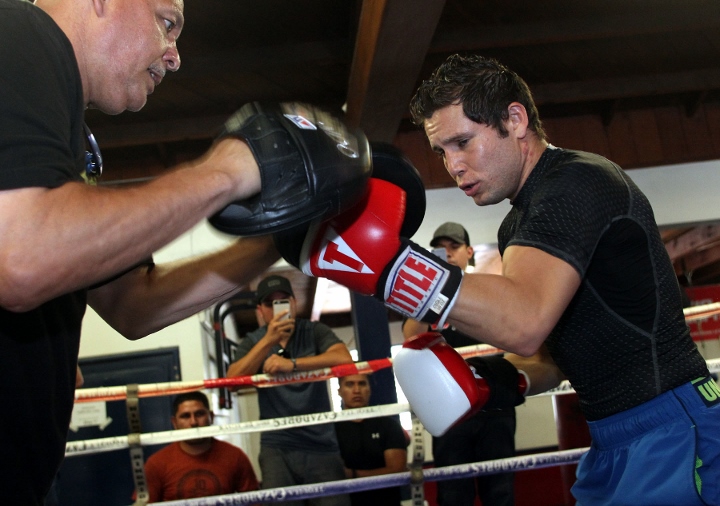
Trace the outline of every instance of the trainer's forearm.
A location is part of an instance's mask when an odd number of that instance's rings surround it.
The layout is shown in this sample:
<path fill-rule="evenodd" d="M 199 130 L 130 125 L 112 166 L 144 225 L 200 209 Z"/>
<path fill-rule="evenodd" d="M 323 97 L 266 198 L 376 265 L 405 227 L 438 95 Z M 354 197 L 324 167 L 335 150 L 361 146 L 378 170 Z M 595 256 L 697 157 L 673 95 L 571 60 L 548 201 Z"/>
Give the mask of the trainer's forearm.
<path fill-rule="evenodd" d="M 89 293 L 89 303 L 106 321 L 128 338 L 135 339 L 156 331 L 170 324 L 177 322 L 230 297 L 273 264 L 279 257 L 270 237 L 241 238 L 227 248 L 195 259 L 157 266 L 148 273 L 140 269 Z"/>
<path fill-rule="evenodd" d="M 107 278 L 147 257 L 220 208 L 239 193 L 236 186 L 245 186 L 247 191 L 256 193 L 259 189 L 257 170 L 251 156 L 243 159 L 247 147 L 239 140 L 227 140 L 235 145 L 246 167 L 232 177 L 228 171 L 218 170 L 216 165 L 227 158 L 224 152 L 185 164 L 174 171 L 145 184 L 130 188 L 91 187 L 80 183 L 67 183 L 55 189 L 31 188 L 0 192 L 0 231 L 4 246 L 0 254 L 0 269 L 6 274 L 0 278 L 0 306 L 17 311 L 28 310 L 59 295 L 88 286 Z"/>

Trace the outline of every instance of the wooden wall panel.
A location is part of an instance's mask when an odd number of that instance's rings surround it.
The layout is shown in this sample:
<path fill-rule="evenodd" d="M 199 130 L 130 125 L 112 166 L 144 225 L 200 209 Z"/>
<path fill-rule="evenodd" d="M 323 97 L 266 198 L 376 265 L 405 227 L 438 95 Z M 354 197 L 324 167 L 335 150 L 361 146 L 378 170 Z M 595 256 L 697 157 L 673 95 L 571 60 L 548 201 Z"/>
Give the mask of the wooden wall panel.
<path fill-rule="evenodd" d="M 421 174 L 423 180 L 427 188 L 450 187 L 455 186 L 455 183 L 445 169 L 441 158 L 434 152 L 430 149 L 428 141 L 423 131 L 419 130 L 404 132 L 398 134 L 395 139 L 394 144 L 405 153 Z"/>
<path fill-rule="evenodd" d="M 611 154 L 610 147 L 605 128 L 600 117 L 591 115 L 577 117 L 577 122 L 583 135 L 584 145 L 584 150 L 602 155 L 608 159 Z"/>
<path fill-rule="evenodd" d="M 631 136 L 630 140 L 636 144 L 635 152 L 637 157 L 635 166 L 647 166 L 663 164 L 664 158 L 661 140 L 658 127 L 653 110 L 649 109 L 628 111 L 627 115 L 630 127 Z"/>
<path fill-rule="evenodd" d="M 577 150 L 582 150 L 586 149 L 582 133 L 579 129 L 574 118 L 556 118 L 543 123 L 550 143 L 562 148 Z"/>
<path fill-rule="evenodd" d="M 720 104 L 716 103 L 708 104 L 703 108 L 705 113 L 706 123 L 709 133 L 713 150 L 713 158 L 719 157 L 720 151 Z"/>
<path fill-rule="evenodd" d="M 610 150 L 610 159 L 624 168 L 633 167 L 638 167 L 637 147 L 632 137 L 633 134 L 627 112 L 618 112 L 614 114 L 610 123 L 606 128 Z"/>
<path fill-rule="evenodd" d="M 690 117 L 683 115 L 683 128 L 688 149 L 688 155 L 698 159 L 712 158 L 714 152 L 710 133 L 705 115 L 705 110 L 700 108 Z"/>
<path fill-rule="evenodd" d="M 688 155 L 688 147 L 681 127 L 683 120 L 683 112 L 677 107 L 664 107 L 655 109 L 655 116 L 659 129 L 663 150 L 665 164 L 681 163 L 683 161 L 687 161 Z"/>

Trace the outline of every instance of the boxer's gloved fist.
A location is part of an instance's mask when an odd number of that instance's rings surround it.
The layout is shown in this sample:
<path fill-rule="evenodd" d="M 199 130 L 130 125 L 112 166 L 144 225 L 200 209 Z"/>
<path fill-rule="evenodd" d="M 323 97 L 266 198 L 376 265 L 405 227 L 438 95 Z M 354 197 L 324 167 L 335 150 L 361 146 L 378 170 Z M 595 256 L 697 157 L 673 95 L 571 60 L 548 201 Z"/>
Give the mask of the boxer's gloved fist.
<path fill-rule="evenodd" d="M 341 284 L 358 293 L 365 295 L 372 295 L 376 293 L 376 286 L 385 268 L 397 255 L 402 243 L 399 235 L 403 220 L 406 206 L 405 193 L 401 188 L 383 180 L 371 178 L 368 184 L 368 191 L 364 199 L 353 208 L 328 221 L 316 221 L 310 224 L 308 231 L 304 238 L 301 252 L 296 266 L 309 276 L 328 278 Z"/>
<path fill-rule="evenodd" d="M 407 340 L 393 360 L 393 369 L 398 382 L 413 410 L 427 431 L 434 436 L 440 436 L 457 423 L 476 412 L 481 408 L 489 396 L 487 389 L 480 386 L 474 374 L 462 358 L 444 339 L 440 333 L 428 332 Z"/>
<path fill-rule="evenodd" d="M 500 355 L 485 357 L 469 357 L 466 362 L 480 382 L 484 383 L 489 392 L 489 396 L 481 409 L 486 410 L 508 409 L 519 405 L 525 402 L 525 398 L 530 388 L 530 380 L 526 373 L 520 371 L 510 362 Z"/>
<path fill-rule="evenodd" d="M 481 367 L 488 376 L 480 377 L 451 346 L 447 344 L 440 333 L 428 332 L 407 340 L 393 362 L 393 368 L 398 381 L 413 410 L 430 434 L 437 437 L 442 435 L 453 426 L 471 416 L 481 409 L 495 409 L 508 408 L 524 402 L 523 394 L 527 391 L 527 380 L 524 374 L 519 373 L 511 363 L 500 357 L 479 358 L 481 362 L 489 361 L 490 365 Z M 491 377 L 494 371 L 499 372 L 499 377 Z"/>
<path fill-rule="evenodd" d="M 406 192 L 396 185 L 372 176 L 368 184 L 368 191 L 364 199 L 353 208 L 327 221 L 315 221 L 296 235 L 280 233 L 275 235 L 276 246 L 285 259 L 308 275 L 327 278 L 337 282 L 360 294 L 373 295 L 385 302 L 386 306 L 414 319 L 435 323 L 450 307 L 458 291 L 462 277 L 462 270 L 446 263 L 410 241 L 400 237 L 406 215 Z"/>
<path fill-rule="evenodd" d="M 208 219 L 210 224 L 222 232 L 238 235 L 251 235 L 268 234 L 302 224 L 317 218 L 331 217 L 353 206 L 364 194 L 366 184 L 372 170 L 368 140 L 360 130 L 349 130 L 337 117 L 309 105 L 298 103 L 265 104 L 251 103 L 245 105 L 226 122 L 219 138 L 231 136 L 240 138 L 248 144 L 259 167 L 261 178 L 261 193 L 249 199 L 232 203 Z"/>
<path fill-rule="evenodd" d="M 431 323 L 437 323 L 449 312 L 462 279 L 462 270 L 443 261 L 406 239 L 415 233 L 423 220 L 425 208 L 425 190 L 418 172 L 409 160 L 396 148 L 391 145 L 372 143 L 373 172 L 366 196 L 352 209 L 328 221 L 319 221 L 273 235 L 276 247 L 287 261 L 309 275 L 325 277 L 339 283 L 360 294 L 373 295 L 385 302 L 387 306 L 406 316 Z"/>

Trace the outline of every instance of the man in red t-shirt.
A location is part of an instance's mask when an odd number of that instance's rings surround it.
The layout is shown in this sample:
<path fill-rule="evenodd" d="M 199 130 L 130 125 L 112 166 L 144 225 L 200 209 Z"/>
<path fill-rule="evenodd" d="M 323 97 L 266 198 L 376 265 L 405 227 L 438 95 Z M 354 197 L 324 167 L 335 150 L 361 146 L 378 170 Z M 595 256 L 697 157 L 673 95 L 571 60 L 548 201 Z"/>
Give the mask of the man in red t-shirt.
<path fill-rule="evenodd" d="M 150 502 L 154 502 L 210 496 L 257 490 L 258 483 L 250 461 L 244 451 L 230 444 L 211 437 L 174 442 L 149 457 L 145 465 L 145 470 Z M 172 424 L 175 429 L 181 429 L 208 426 L 213 423 L 213 415 L 206 395 L 201 392 L 190 392 L 176 397 L 173 403 L 173 411 Z"/>

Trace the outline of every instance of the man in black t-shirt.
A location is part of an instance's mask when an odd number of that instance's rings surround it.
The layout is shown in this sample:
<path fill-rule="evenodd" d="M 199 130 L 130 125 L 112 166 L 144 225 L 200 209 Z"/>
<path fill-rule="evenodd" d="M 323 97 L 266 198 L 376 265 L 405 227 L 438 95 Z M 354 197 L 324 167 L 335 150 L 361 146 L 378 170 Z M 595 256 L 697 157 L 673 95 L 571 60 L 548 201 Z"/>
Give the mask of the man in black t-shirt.
<path fill-rule="evenodd" d="M 589 424 L 593 445 L 578 466 L 573 493 L 580 504 L 720 504 L 720 392 L 691 338 L 683 314 L 679 287 L 647 198 L 620 167 L 599 155 L 550 146 L 528 86 L 515 72 L 489 57 L 452 55 L 423 82 L 410 103 L 414 122 L 424 129 L 432 149 L 442 157 L 447 170 L 460 189 L 480 207 L 509 200 L 512 205 L 497 234 L 503 269 L 499 274 L 475 274 L 438 290 L 448 303 L 431 299 L 442 323 L 446 321 L 473 338 L 523 356 L 546 350 L 553 360 L 519 366 L 530 377 L 530 393 L 541 391 L 561 379 L 552 363 L 568 378 L 578 395 L 581 408 Z M 460 280 L 457 266 L 441 266 L 450 279 Z"/>
<path fill-rule="evenodd" d="M 378 417 L 334 423 L 347 478 L 374 476 L 402 472 L 406 470 L 407 456 L 406 448 L 409 442 L 406 434 L 397 419 L 389 417 Z M 360 374 L 342 377 L 338 379 L 339 384 L 338 393 L 342 400 L 343 409 L 361 408 L 369 405 L 371 389 L 367 375 Z M 353 506 L 399 506 L 401 498 L 400 489 L 395 487 L 356 492 L 349 495 Z"/>
<path fill-rule="evenodd" d="M 269 150 L 250 150 L 248 136 L 239 135 L 247 116 L 234 116 L 224 137 L 216 141 L 204 155 L 146 183 L 128 188 L 105 188 L 85 183 L 97 177 L 102 165 L 99 150 L 84 123 L 84 111 L 91 107 L 109 114 L 140 110 L 162 80 L 181 66 L 177 43 L 184 21 L 182 0 L 79 1 L 75 0 L 0 0 L 0 234 L 2 241 L 0 260 L 0 369 L 4 383 L 0 404 L 13 407 L 15 415 L 2 420 L 3 456 L 0 473 L 3 504 L 23 506 L 41 505 L 62 459 L 72 410 L 81 325 L 87 305 L 125 337 L 135 340 L 188 317 L 238 292 L 279 258 L 270 236 L 243 237 L 219 252 L 172 264 L 155 266 L 151 255 L 196 225 L 238 202 L 249 203 L 249 226 L 263 220 L 276 187 L 261 189 L 260 165 L 266 170 L 286 169 L 287 156 L 277 165 L 272 162 L 275 144 L 294 152 L 296 162 L 307 154 L 291 142 L 270 142 Z M 337 142 L 318 130 L 318 139 L 327 143 L 327 153 L 338 153 Z M 260 112 L 249 117 L 278 120 L 283 115 Z M 288 138 L 287 130 L 277 129 L 269 134 L 275 140 Z M 298 175 L 307 167 L 301 161 L 290 165 Z M 359 146 L 367 146 L 360 135 L 346 135 Z M 358 167 L 354 166 L 347 174 L 368 173 L 365 166 Z M 297 190 L 306 189 L 301 176 L 282 180 L 300 182 Z M 255 226 L 253 233 L 268 233 L 266 226 Z M 348 184 L 361 194 L 365 186 Z"/>
<path fill-rule="evenodd" d="M 502 409 L 487 411 L 481 410 L 466 420 L 452 427 L 444 434 L 432 439 L 433 462 L 436 467 L 441 467 L 515 457 L 515 441 L 516 419 L 514 406 Z M 442 480 L 437 483 L 437 502 L 439 506 L 474 506 L 477 497 L 485 504 L 496 506 L 514 506 L 514 474 L 509 472 L 464 479 Z M 434 231 L 430 244 L 436 254 L 464 271 L 475 266 L 474 251 L 467 231 L 460 223 L 446 222 Z M 420 333 L 432 330 L 440 332 L 448 344 L 454 348 L 475 345 L 479 342 L 459 332 L 450 324 L 445 324 L 441 330 L 417 321 L 409 319 L 403 322 L 403 335 L 407 340 Z"/>
<path fill-rule="evenodd" d="M 41 505 L 62 459 L 72 409 L 81 324 L 87 304 L 123 335 L 134 340 L 185 318 L 243 288 L 259 272 L 271 265 L 277 257 L 269 237 L 243 239 L 220 252 L 173 265 L 154 265 L 151 254 L 235 198 L 258 192 L 257 170 L 244 142 L 229 140 L 210 149 L 208 163 L 189 163 L 184 169 L 129 191 L 90 186 L 83 176 L 98 169 L 86 164 L 83 114 L 88 106 L 110 113 L 140 109 L 163 76 L 180 68 L 176 41 L 183 24 L 182 1 L 130 2 L 110 5 L 90 2 L 0 0 L 0 132 L 0 229 L 4 241 L 0 263 L 0 371 L 7 385 L 0 398 L 4 405 L 12 405 L 17 415 L 2 423 L 5 457 L 0 465 L 0 483 L 4 505 Z"/>

